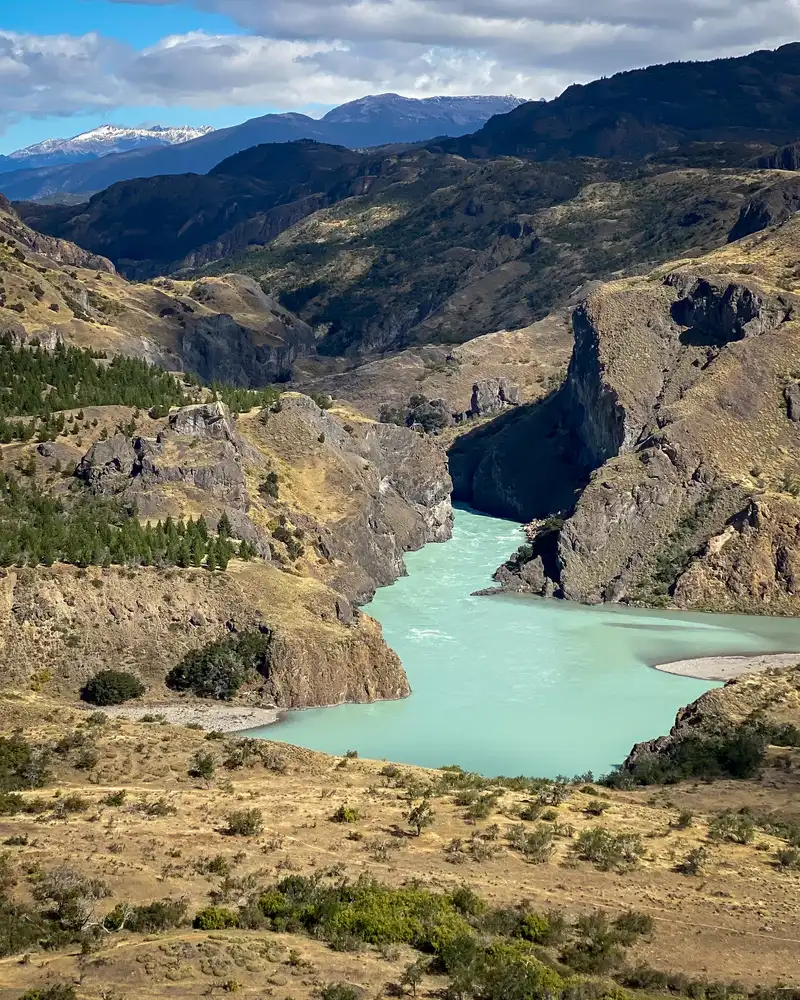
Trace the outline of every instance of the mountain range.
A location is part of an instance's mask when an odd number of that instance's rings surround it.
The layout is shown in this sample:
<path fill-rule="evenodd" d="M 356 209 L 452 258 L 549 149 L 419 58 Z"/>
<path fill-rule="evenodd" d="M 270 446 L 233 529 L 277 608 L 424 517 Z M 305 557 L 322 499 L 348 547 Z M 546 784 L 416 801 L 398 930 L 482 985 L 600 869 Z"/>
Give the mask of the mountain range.
<path fill-rule="evenodd" d="M 553 101 L 528 103 L 490 121 L 474 134 L 438 144 L 440 149 L 468 156 L 520 155 L 541 160 L 580 156 L 637 160 L 669 153 L 675 155 L 699 144 L 714 143 L 737 147 L 740 157 L 752 159 L 755 149 L 788 143 L 800 136 L 800 43 L 791 43 L 774 50 L 761 50 L 742 57 L 656 65 L 569 87 Z M 717 149 L 714 163 L 720 164 L 721 157 Z"/>
<path fill-rule="evenodd" d="M 38 200 L 66 194 L 90 194 L 123 180 L 160 175 L 207 172 L 229 156 L 256 145 L 306 139 L 354 148 L 421 142 L 439 136 L 457 136 L 478 130 L 491 116 L 509 111 L 524 102 L 513 96 L 438 97 L 412 100 L 395 94 L 373 95 L 334 108 L 319 120 L 298 113 L 268 114 L 222 130 L 198 129 L 193 136 L 188 129 L 152 129 L 147 139 L 141 130 L 121 130 L 132 135 L 122 136 L 110 125 L 70 140 L 50 140 L 0 159 L 0 188 L 10 200 Z M 88 153 L 87 144 L 95 151 Z"/>
<path fill-rule="evenodd" d="M 51 138 L 13 152 L 6 156 L 0 156 L 0 174 L 19 170 L 66 165 L 145 148 L 162 147 L 180 144 L 210 133 L 214 129 L 209 126 L 178 126 L 126 127 L 107 124 L 69 138 Z"/>

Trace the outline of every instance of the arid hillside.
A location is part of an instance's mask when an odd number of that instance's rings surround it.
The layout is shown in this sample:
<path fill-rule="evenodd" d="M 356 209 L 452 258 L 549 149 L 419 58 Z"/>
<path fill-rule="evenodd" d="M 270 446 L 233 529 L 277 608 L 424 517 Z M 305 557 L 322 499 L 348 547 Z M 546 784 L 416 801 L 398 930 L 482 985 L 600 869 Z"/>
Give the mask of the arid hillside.
<path fill-rule="evenodd" d="M 418 344 L 455 344 L 492 331 L 525 327 L 559 308 L 585 283 L 644 268 L 677 256 L 700 254 L 723 244 L 753 199 L 762 209 L 748 214 L 753 226 L 765 227 L 779 207 L 771 202 L 796 197 L 798 178 L 777 170 L 644 167 L 584 159 L 546 165 L 511 156 L 486 161 L 420 160 L 420 153 L 399 160 L 407 171 L 400 183 L 374 185 L 369 191 L 308 215 L 262 248 L 252 246 L 199 272 L 240 271 L 251 275 L 309 324 L 325 332 L 318 349 L 332 357 L 370 354 Z M 780 186 L 780 200 L 768 193 Z"/>
<path fill-rule="evenodd" d="M 10 998 L 30 989 L 74 985 L 81 1000 L 115 996 L 185 998 L 233 993 L 249 998 L 370 997 L 399 995 L 402 990 L 430 999 L 453 987 L 464 997 L 504 999 L 504 981 L 537 997 L 544 981 L 548 996 L 652 997 L 657 995 L 790 996 L 800 987 L 797 849 L 797 753 L 772 754 L 760 780 L 623 791 L 607 790 L 588 781 L 486 780 L 448 767 L 437 771 L 319 755 L 280 744 L 223 738 L 159 723 L 157 715 L 137 724 L 66 708 L 29 693 L 5 692 L 2 705 L 20 756 L 28 746 L 38 764 L 26 771 L 36 788 L 1 794 L 2 867 L 0 981 Z M 53 942 L 43 951 L 28 929 L 37 920 L 35 934 Z M 749 821 L 731 825 L 730 815 L 743 808 Z"/>
<path fill-rule="evenodd" d="M 532 542 L 510 566 L 512 583 L 582 601 L 621 600 L 702 609 L 797 614 L 796 557 L 800 433 L 796 400 L 800 375 L 800 326 L 798 322 L 797 236 L 800 223 L 795 215 L 781 225 L 699 258 L 672 262 L 645 276 L 613 281 L 590 293 L 572 315 L 576 342 L 565 387 L 525 418 L 535 424 L 555 415 L 561 428 L 548 481 L 534 482 L 522 500 L 537 518 L 551 518 L 543 529 L 532 527 Z M 511 462 L 525 439 L 517 432 L 507 451 Z M 561 494 L 547 496 L 552 483 L 561 483 Z"/>
<path fill-rule="evenodd" d="M 0 195 L 0 334 L 12 336 L 18 342 L 40 341 L 46 347 L 60 339 L 77 346 L 145 359 L 171 369 L 191 371 L 207 381 L 218 380 L 246 386 L 264 385 L 288 371 L 295 358 L 313 351 L 315 337 L 309 327 L 266 296 L 254 281 L 238 274 L 195 282 L 140 284 L 130 283 L 119 276 L 109 260 L 87 252 L 68 241 L 42 235 L 24 224 Z"/>

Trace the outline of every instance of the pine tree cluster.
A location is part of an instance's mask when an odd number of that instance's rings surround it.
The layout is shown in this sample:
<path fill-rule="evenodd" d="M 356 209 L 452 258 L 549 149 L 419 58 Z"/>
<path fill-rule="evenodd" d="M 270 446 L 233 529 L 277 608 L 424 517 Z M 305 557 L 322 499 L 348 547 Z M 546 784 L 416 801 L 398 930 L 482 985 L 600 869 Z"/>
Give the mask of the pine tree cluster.
<path fill-rule="evenodd" d="M 156 366 L 137 359 L 116 357 L 106 364 L 104 354 L 65 345 L 60 341 L 51 352 L 37 345 L 15 349 L 9 336 L 0 337 L 0 425 L 0 444 L 17 440 L 54 440 L 58 435 L 67 433 L 63 411 L 77 407 L 119 405 L 149 410 L 155 418 L 166 416 L 172 406 L 188 405 L 192 400 L 173 376 Z M 274 388 L 247 389 L 216 383 L 211 386 L 214 397 L 225 403 L 233 413 L 247 412 L 255 407 L 274 408 L 280 398 L 280 392 Z M 200 385 L 195 376 L 187 375 L 184 381 L 190 385 Z M 31 421 L 9 420 L 5 418 L 31 416 Z"/>
<path fill-rule="evenodd" d="M 221 400 L 232 412 L 239 413 L 248 412 L 255 407 L 268 408 L 274 407 L 280 398 L 280 392 L 272 387 L 261 389 L 245 389 L 221 383 L 212 383 L 211 389 L 217 399 Z"/>
<path fill-rule="evenodd" d="M 224 515 L 215 534 L 210 532 L 203 517 L 181 522 L 168 518 L 155 524 L 140 522 L 135 509 L 118 502 L 82 494 L 58 498 L 47 496 L 34 485 L 21 484 L 16 478 L 0 471 L 0 565 L 35 566 L 59 561 L 80 566 L 98 565 L 205 567 L 210 570 L 226 570 L 233 555 L 249 561 L 256 553 L 247 541 L 237 542 L 232 539 L 230 523 Z"/>
<path fill-rule="evenodd" d="M 52 352 L 39 346 L 14 348 L 10 337 L 0 338 L 0 413 L 0 417 L 39 415 L 45 420 L 51 413 L 83 406 L 119 405 L 143 408 L 185 404 L 190 401 L 174 377 L 160 368 L 138 359 L 117 357 L 103 364 L 104 354 L 65 345 L 60 341 Z"/>

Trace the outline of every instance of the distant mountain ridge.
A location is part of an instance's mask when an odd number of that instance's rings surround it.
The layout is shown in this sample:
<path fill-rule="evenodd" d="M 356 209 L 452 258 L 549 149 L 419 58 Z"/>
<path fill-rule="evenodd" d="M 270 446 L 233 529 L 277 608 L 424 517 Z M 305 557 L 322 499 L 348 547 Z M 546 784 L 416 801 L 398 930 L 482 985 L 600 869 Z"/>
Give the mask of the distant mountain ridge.
<path fill-rule="evenodd" d="M 69 138 L 51 138 L 0 157 L 0 174 L 18 170 L 65 165 L 131 151 L 137 149 L 177 145 L 208 134 L 215 130 L 210 126 L 174 126 L 128 127 L 105 124 L 96 128 Z"/>
<path fill-rule="evenodd" d="M 230 156 L 257 145 L 306 139 L 351 148 L 364 148 L 389 144 L 422 142 L 440 136 L 457 136 L 480 129 L 491 116 L 507 112 L 523 103 L 521 98 L 510 96 L 442 97 L 414 99 L 392 94 L 367 96 L 333 109 L 320 120 L 298 113 L 270 114 L 169 145 L 157 141 L 146 147 L 67 164 L 24 166 L 7 163 L 8 158 L 0 158 L 0 190 L 11 200 L 38 200 L 64 194 L 92 194 L 120 181 L 164 175 L 192 173 L 204 174 Z"/>
<path fill-rule="evenodd" d="M 739 57 L 700 62 L 678 62 L 627 71 L 583 85 L 572 85 L 553 101 L 528 103 L 503 116 L 496 116 L 474 134 L 434 144 L 432 148 L 471 157 L 517 155 L 540 160 L 564 159 L 575 156 L 634 160 L 660 155 L 695 143 L 750 144 L 752 161 L 775 145 L 789 144 L 800 136 L 800 43 L 791 43 L 774 50 L 761 50 Z"/>

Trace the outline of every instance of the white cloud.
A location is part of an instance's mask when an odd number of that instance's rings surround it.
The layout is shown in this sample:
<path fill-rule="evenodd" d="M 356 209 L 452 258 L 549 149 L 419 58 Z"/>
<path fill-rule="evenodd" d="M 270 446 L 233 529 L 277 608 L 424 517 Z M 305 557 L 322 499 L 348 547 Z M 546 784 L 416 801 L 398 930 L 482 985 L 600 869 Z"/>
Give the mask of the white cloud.
<path fill-rule="evenodd" d="M 200 31 L 166 38 L 141 52 L 91 33 L 82 37 L 21 35 L 0 31 L 0 124 L 26 116 L 67 115 L 130 105 L 215 107 L 245 105 L 288 107 L 338 103 L 370 93 L 392 90 L 411 96 L 469 93 L 514 93 L 527 97 L 554 96 L 571 83 L 628 68 L 678 59 L 702 59 L 776 46 L 800 36 L 800 0 L 591 0 L 182 0 L 198 10 L 225 14 L 249 34 L 211 35 Z M 156 5 L 176 0 L 114 0 Z"/>

